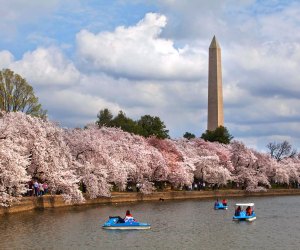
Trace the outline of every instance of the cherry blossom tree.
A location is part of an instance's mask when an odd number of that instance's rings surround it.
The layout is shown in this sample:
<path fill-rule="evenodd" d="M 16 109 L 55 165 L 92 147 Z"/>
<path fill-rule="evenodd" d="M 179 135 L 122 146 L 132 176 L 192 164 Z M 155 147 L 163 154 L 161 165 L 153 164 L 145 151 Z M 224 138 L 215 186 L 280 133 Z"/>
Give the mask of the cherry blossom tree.
<path fill-rule="evenodd" d="M 300 162 L 298 158 L 286 158 L 278 162 L 276 169 L 275 167 L 275 174 L 273 178 L 275 182 L 288 185 L 292 183 L 299 183 L 300 181 Z"/>
<path fill-rule="evenodd" d="M 10 206 L 14 202 L 18 201 L 22 194 L 26 193 L 27 189 L 25 183 L 31 179 L 27 174 L 26 169 L 29 163 L 29 159 L 27 155 L 23 155 L 24 149 L 19 146 L 14 144 L 13 141 L 0 139 L 0 206 Z"/>
<path fill-rule="evenodd" d="M 230 151 L 226 145 L 222 146 L 218 143 L 207 142 L 202 139 L 198 139 L 186 140 L 182 139 L 177 141 L 178 148 L 183 156 L 184 160 L 190 167 L 193 171 L 195 178 L 200 179 L 206 182 L 211 184 L 226 185 L 229 180 L 231 180 L 231 175 L 230 171 L 233 167 L 230 160 Z"/>
<path fill-rule="evenodd" d="M 82 165 L 78 172 L 87 187 L 88 194 L 95 185 L 95 181 L 93 185 L 88 185 L 92 173 L 93 175 L 92 179 L 96 179 L 100 177 L 102 188 L 96 189 L 100 192 L 93 194 L 97 196 L 105 196 L 110 194 L 109 190 L 112 184 L 116 185 L 119 190 L 125 190 L 128 181 L 136 183 L 145 184 L 141 191 L 148 192 L 146 187 L 152 188 L 148 184 L 154 181 L 159 181 L 167 179 L 168 170 L 166 166 L 165 161 L 159 151 L 148 144 L 145 138 L 125 132 L 117 128 L 111 128 L 101 127 L 100 129 L 93 125 L 89 125 L 86 129 L 78 129 L 66 131 L 65 138 L 74 158 Z M 89 164 L 90 171 L 87 170 L 85 164 Z"/>
<path fill-rule="evenodd" d="M 78 180 L 74 172 L 74 163 L 69 149 L 66 145 L 63 139 L 63 131 L 56 124 L 18 112 L 14 113 L 2 113 L 2 117 L 0 120 L 0 133 L 2 140 L 13 143 L 23 150 L 19 153 L 24 156 L 29 156 L 29 163 L 26 167 L 27 174 L 32 178 L 36 178 L 43 182 L 47 182 L 51 193 L 62 192 L 63 196 L 67 201 L 74 202 L 80 202 L 84 200 L 81 193 L 78 189 Z M 9 149 L 3 152 L 9 153 Z"/>
<path fill-rule="evenodd" d="M 242 142 L 235 141 L 231 143 L 232 155 L 231 159 L 235 169 L 233 172 L 235 182 L 240 184 L 248 191 L 260 191 L 265 189 L 270 186 L 266 170 L 270 169 L 271 159 L 267 155 L 261 154 L 253 150 L 246 147 Z"/>
<path fill-rule="evenodd" d="M 106 146 L 102 147 L 101 144 L 102 140 L 97 135 L 98 130 L 89 128 L 82 130 L 83 129 L 66 130 L 64 135 L 66 142 L 70 149 L 74 160 L 77 162 L 76 173 L 80 180 L 86 187 L 88 196 L 91 198 L 95 198 L 99 196 L 110 196 L 110 190 L 111 186 L 108 180 L 108 170 L 107 165 L 113 165 L 114 163 L 111 159 L 105 147 Z M 115 172 L 110 173 L 111 176 L 115 174 Z M 105 146 L 106 142 L 104 140 L 103 143 Z M 111 169 L 115 170 L 114 168 Z"/>
<path fill-rule="evenodd" d="M 277 164 L 277 168 L 276 166 L 274 176 L 272 179 L 275 183 L 284 184 L 289 184 L 289 169 L 284 166 L 284 164 Z"/>
<path fill-rule="evenodd" d="M 71 202 L 80 202 L 85 201 L 78 185 L 82 182 L 86 188 L 86 196 L 91 199 L 103 196 L 110 196 L 114 187 L 121 191 L 125 190 L 128 184 L 139 184 L 141 192 L 146 194 L 154 191 L 155 182 L 168 182 L 174 187 L 190 186 L 196 178 L 214 185 L 226 185 L 230 180 L 238 183 L 248 191 L 260 191 L 270 187 L 271 182 L 286 184 L 300 183 L 300 157 L 286 158 L 278 162 L 269 155 L 246 147 L 242 142 L 234 141 L 228 145 L 215 142 L 208 142 L 198 138 L 173 140 L 169 139 L 147 138 L 125 132 L 120 129 L 103 127 L 99 128 L 95 125 L 90 125 L 83 129 L 62 129 L 55 123 L 21 113 L 2 113 L 0 115 L 0 206 L 9 206 L 27 191 L 26 184 L 30 179 L 35 178 L 42 182 L 47 182 L 51 194 L 61 193 L 65 200 Z"/>
<path fill-rule="evenodd" d="M 177 147 L 176 141 L 168 139 L 163 140 L 153 137 L 148 139 L 149 144 L 153 146 L 159 150 L 163 156 L 165 160 L 169 170 L 168 181 L 175 187 L 180 187 L 184 185 L 191 185 L 194 179 L 193 170 L 190 165 L 185 162 L 183 156 Z"/>

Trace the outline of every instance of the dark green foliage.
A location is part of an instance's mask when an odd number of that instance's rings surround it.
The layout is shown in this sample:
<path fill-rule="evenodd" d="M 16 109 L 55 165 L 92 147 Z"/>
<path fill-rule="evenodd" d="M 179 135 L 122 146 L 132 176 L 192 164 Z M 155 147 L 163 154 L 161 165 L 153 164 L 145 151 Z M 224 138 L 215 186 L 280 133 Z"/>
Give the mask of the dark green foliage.
<path fill-rule="evenodd" d="M 136 122 L 130 118 L 129 119 L 123 111 L 119 111 L 118 115 L 113 119 L 111 123 L 111 127 L 118 127 L 122 129 L 124 131 L 131 133 L 138 134 L 138 126 Z"/>
<path fill-rule="evenodd" d="M 106 126 L 110 126 L 112 121 L 113 116 L 111 112 L 106 108 L 104 110 L 100 110 L 100 111 L 97 116 L 98 120 L 97 119 L 96 123 L 99 127 Z"/>
<path fill-rule="evenodd" d="M 158 138 L 162 139 L 169 138 L 168 132 L 169 132 L 164 124 L 165 123 L 161 121 L 159 117 L 153 117 L 149 115 L 143 115 L 137 122 L 138 126 L 140 129 L 139 134 L 145 137 L 155 136 Z"/>
<path fill-rule="evenodd" d="M 206 130 L 206 132 L 201 135 L 202 136 L 200 137 L 206 141 L 216 142 L 215 141 L 225 144 L 229 144 L 230 142 L 233 138 L 233 136 L 231 135 L 226 127 L 221 126 L 212 131 Z"/>
<path fill-rule="evenodd" d="M 98 119 L 95 123 L 100 127 L 104 126 L 109 127 L 118 127 L 125 131 L 146 137 L 155 136 L 161 139 L 169 138 L 168 131 L 166 127 L 159 117 L 154 117 L 147 115 L 142 116 L 139 120 L 135 121 L 127 117 L 123 111 L 119 111 L 118 115 L 114 118 L 112 114 L 107 108 L 101 111 L 97 114 Z"/>
<path fill-rule="evenodd" d="M 43 118 L 47 117 L 46 116 L 46 111 L 42 109 L 42 107 L 34 93 L 32 86 L 29 85 L 26 80 L 19 75 L 15 73 L 9 69 L 4 69 L 0 71 L 0 110 L 3 110 L 7 112 L 15 112 L 20 111 L 25 113 L 31 115 Z"/>
<path fill-rule="evenodd" d="M 197 137 L 193 134 L 189 132 L 187 132 L 182 136 L 185 138 L 189 140 L 194 138 Z"/>

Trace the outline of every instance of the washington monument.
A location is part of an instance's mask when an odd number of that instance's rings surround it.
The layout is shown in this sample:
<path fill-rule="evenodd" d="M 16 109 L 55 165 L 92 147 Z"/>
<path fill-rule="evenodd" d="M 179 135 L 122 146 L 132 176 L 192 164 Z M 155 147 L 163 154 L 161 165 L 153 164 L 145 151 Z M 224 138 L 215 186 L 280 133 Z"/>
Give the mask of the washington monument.
<path fill-rule="evenodd" d="M 211 131 L 215 130 L 218 126 L 224 126 L 223 102 L 222 85 L 222 79 L 221 56 L 221 49 L 219 44 L 214 36 L 210 45 L 209 50 L 209 57 L 208 92 L 208 117 L 207 130 Z"/>

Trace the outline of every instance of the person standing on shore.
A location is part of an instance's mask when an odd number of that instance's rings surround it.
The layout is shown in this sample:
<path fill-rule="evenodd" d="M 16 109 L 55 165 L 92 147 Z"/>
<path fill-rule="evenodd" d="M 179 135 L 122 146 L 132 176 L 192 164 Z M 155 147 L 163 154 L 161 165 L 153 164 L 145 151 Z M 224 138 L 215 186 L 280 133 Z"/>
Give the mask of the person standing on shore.
<path fill-rule="evenodd" d="M 44 195 L 44 191 L 43 184 L 41 183 L 39 183 L 39 194 L 40 196 Z"/>
<path fill-rule="evenodd" d="M 34 195 L 37 196 L 39 195 L 39 185 L 36 179 L 33 184 L 34 190 Z"/>
<path fill-rule="evenodd" d="M 48 190 L 48 186 L 46 182 L 43 183 L 44 194 L 47 194 Z"/>

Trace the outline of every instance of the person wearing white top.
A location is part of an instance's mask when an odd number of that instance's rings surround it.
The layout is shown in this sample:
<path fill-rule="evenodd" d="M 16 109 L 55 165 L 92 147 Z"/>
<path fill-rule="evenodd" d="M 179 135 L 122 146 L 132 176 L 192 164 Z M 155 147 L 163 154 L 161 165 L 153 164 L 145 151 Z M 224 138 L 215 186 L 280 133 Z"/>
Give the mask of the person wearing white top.
<path fill-rule="evenodd" d="M 44 191 L 43 184 L 41 183 L 39 183 L 39 195 L 44 195 Z"/>

